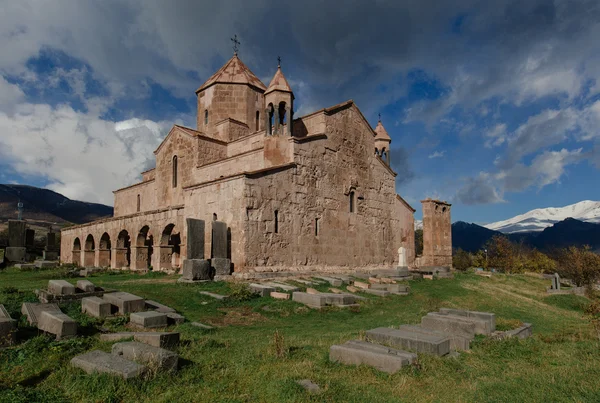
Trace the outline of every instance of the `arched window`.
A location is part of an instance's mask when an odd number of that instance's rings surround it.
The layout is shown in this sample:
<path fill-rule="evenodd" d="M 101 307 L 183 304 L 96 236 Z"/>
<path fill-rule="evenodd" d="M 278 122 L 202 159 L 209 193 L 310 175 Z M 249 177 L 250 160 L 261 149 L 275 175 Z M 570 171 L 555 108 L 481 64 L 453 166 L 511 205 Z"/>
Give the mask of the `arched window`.
<path fill-rule="evenodd" d="M 274 123 L 274 109 L 273 104 L 269 104 L 268 106 L 269 120 L 268 134 L 273 134 Z"/>
<path fill-rule="evenodd" d="M 286 103 L 284 102 L 280 102 L 278 109 L 279 115 L 279 123 L 282 125 L 286 123 Z"/>
<path fill-rule="evenodd" d="M 177 156 L 173 156 L 172 165 L 172 184 L 173 188 L 177 187 L 178 181 L 178 158 Z"/>
<path fill-rule="evenodd" d="M 259 129 L 259 123 L 260 115 L 259 111 L 256 111 L 255 127 L 255 131 L 258 131 Z"/>
<path fill-rule="evenodd" d="M 218 218 L 216 213 L 213 213 L 213 221 L 217 221 Z"/>
<path fill-rule="evenodd" d="M 275 210 L 274 213 L 274 232 L 277 233 L 278 233 L 279 226 L 278 225 L 278 210 Z"/>
<path fill-rule="evenodd" d="M 139 193 L 137 196 L 137 212 L 140 212 L 141 204 L 141 197 Z"/>
<path fill-rule="evenodd" d="M 353 191 L 351 191 L 349 195 L 349 210 L 352 214 L 355 210 L 355 192 Z"/>
<path fill-rule="evenodd" d="M 315 218 L 315 236 L 318 236 L 319 234 L 319 229 L 320 231 L 319 224 L 320 226 L 319 222 L 319 218 Z"/>
<path fill-rule="evenodd" d="M 204 124 L 207 125 L 208 125 L 208 119 L 209 113 L 207 109 L 204 112 Z"/>

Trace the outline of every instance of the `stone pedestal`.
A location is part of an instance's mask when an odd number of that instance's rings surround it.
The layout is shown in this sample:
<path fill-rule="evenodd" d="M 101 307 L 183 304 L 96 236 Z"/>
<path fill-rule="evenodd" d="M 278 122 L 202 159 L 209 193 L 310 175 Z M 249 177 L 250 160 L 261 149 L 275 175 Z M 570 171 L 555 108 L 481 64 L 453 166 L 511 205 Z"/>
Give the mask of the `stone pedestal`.
<path fill-rule="evenodd" d="M 111 268 L 118 269 L 128 268 L 129 265 L 127 257 L 127 248 L 120 247 L 112 248 L 111 263 Z"/>
<path fill-rule="evenodd" d="M 110 249 L 97 249 L 96 253 L 95 264 L 96 267 L 110 267 L 111 262 L 110 261 L 111 253 Z"/>
<path fill-rule="evenodd" d="M 169 245 L 160 245 L 158 248 L 158 261 L 159 265 L 156 269 L 160 271 L 168 271 L 172 270 L 172 261 L 173 247 Z"/>
<path fill-rule="evenodd" d="M 5 259 L 9 261 L 10 262 L 21 262 L 25 261 L 26 253 L 26 248 L 24 247 L 7 247 L 5 250 Z"/>
<path fill-rule="evenodd" d="M 86 267 L 91 267 L 95 266 L 95 251 L 93 250 L 84 250 L 83 253 L 83 266 Z"/>
<path fill-rule="evenodd" d="M 215 276 L 226 276 L 231 274 L 231 260 L 226 258 L 212 258 L 211 261 L 211 265 L 214 272 Z"/>
<path fill-rule="evenodd" d="M 50 261 L 54 261 L 58 260 L 58 252 L 54 251 L 45 251 L 47 250 L 43 251 L 43 260 Z"/>
<path fill-rule="evenodd" d="M 149 265 L 148 264 L 148 246 L 138 246 L 133 248 L 132 249 L 132 256 L 131 269 L 134 270 L 144 271 L 148 270 Z"/>
<path fill-rule="evenodd" d="M 199 259 L 185 259 L 183 262 L 183 274 L 182 279 L 189 281 L 206 281 L 211 280 L 211 266 L 209 260 Z"/>

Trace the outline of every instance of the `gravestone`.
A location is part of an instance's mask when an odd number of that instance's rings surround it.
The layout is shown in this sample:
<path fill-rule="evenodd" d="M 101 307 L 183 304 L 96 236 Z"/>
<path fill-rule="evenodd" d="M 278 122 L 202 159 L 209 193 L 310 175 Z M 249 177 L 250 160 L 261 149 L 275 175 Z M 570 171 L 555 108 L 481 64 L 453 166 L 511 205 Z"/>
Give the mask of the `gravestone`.
<path fill-rule="evenodd" d="M 35 236 L 35 231 L 32 229 L 26 229 L 25 236 L 25 246 L 28 248 L 30 248 L 34 246 Z"/>
<path fill-rule="evenodd" d="M 552 285 L 551 289 L 559 291 L 560 289 L 560 277 L 558 273 L 555 273 L 553 278 L 552 279 Z"/>
<path fill-rule="evenodd" d="M 209 261 L 205 259 L 205 222 L 199 219 L 187 218 L 186 221 L 187 228 L 186 257 L 183 262 L 182 271 L 182 276 L 179 281 L 182 282 L 188 282 L 207 281 L 211 280 L 211 266 Z"/>
<path fill-rule="evenodd" d="M 9 247 L 14 247 L 16 248 L 25 247 L 25 243 L 26 223 L 25 221 L 15 220 L 8 220 L 9 225 L 8 229 L 9 235 L 9 244 L 8 242 Z"/>
<path fill-rule="evenodd" d="M 228 257 L 228 230 L 226 222 L 212 221 L 212 228 L 211 266 L 215 276 L 229 276 L 231 273 L 231 261 Z"/>
<path fill-rule="evenodd" d="M 58 260 L 58 249 L 56 243 L 56 234 L 53 232 L 48 232 L 46 239 L 46 244 L 43 253 L 43 259 L 49 261 Z"/>

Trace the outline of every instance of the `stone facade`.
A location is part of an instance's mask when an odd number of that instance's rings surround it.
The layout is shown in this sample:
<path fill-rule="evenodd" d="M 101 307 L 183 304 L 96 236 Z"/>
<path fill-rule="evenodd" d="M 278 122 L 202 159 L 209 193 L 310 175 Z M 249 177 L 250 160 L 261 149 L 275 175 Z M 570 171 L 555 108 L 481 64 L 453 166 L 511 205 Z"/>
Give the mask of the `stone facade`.
<path fill-rule="evenodd" d="M 451 204 L 437 200 L 427 199 L 421 201 L 423 210 L 423 255 L 419 257 L 418 265 L 422 267 L 452 267 L 452 245 L 451 222 Z"/>
<path fill-rule="evenodd" d="M 179 270 L 186 255 L 187 231 L 185 218 L 205 220 L 205 251 L 211 252 L 211 221 L 225 222 L 229 228 L 227 258 L 232 260 L 234 272 L 257 271 L 381 269 L 397 265 L 398 247 L 405 247 L 408 266 L 414 265 L 414 209 L 395 193 L 395 174 L 389 165 L 389 154 L 383 154 L 382 143 L 388 153 L 390 140 L 380 121 L 375 132 L 352 100 L 299 118 L 293 118 L 293 94 L 279 67 L 270 86 L 266 87 L 235 55 L 229 62 L 197 90 L 198 106 L 197 130 L 175 125 L 155 152 L 156 168 L 144 172 L 140 183 L 115 191 L 115 217 L 64 229 L 61 238 L 61 260 L 82 265 L 145 270 L 151 265 L 155 270 Z"/>

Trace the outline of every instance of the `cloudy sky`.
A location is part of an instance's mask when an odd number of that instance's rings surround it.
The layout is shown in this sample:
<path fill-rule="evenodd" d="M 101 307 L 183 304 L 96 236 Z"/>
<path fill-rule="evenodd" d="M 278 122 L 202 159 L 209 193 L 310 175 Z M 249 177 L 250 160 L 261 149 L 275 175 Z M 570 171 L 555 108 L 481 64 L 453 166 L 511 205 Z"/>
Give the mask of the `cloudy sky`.
<path fill-rule="evenodd" d="M 230 39 L 236 33 L 241 41 L 240 57 L 266 85 L 275 72 L 277 55 L 281 55 L 283 69 L 295 92 L 297 116 L 353 98 L 374 127 L 379 114 L 392 139 L 392 165 L 398 173 L 397 191 L 420 211 L 419 200 L 429 196 L 453 202 L 453 220 L 483 223 L 501 220 L 537 207 L 561 206 L 588 199 L 600 200 L 600 2 L 596 0 L 399 1 L 393 0 L 328 2 L 307 0 L 291 2 L 224 0 L 218 2 L 197 0 L 62 1 L 0 0 L 0 183 L 21 183 L 47 187 L 75 199 L 112 204 L 112 190 L 136 182 L 140 171 L 153 166 L 153 152 L 174 122 L 195 127 L 195 89 L 232 55 Z"/>

